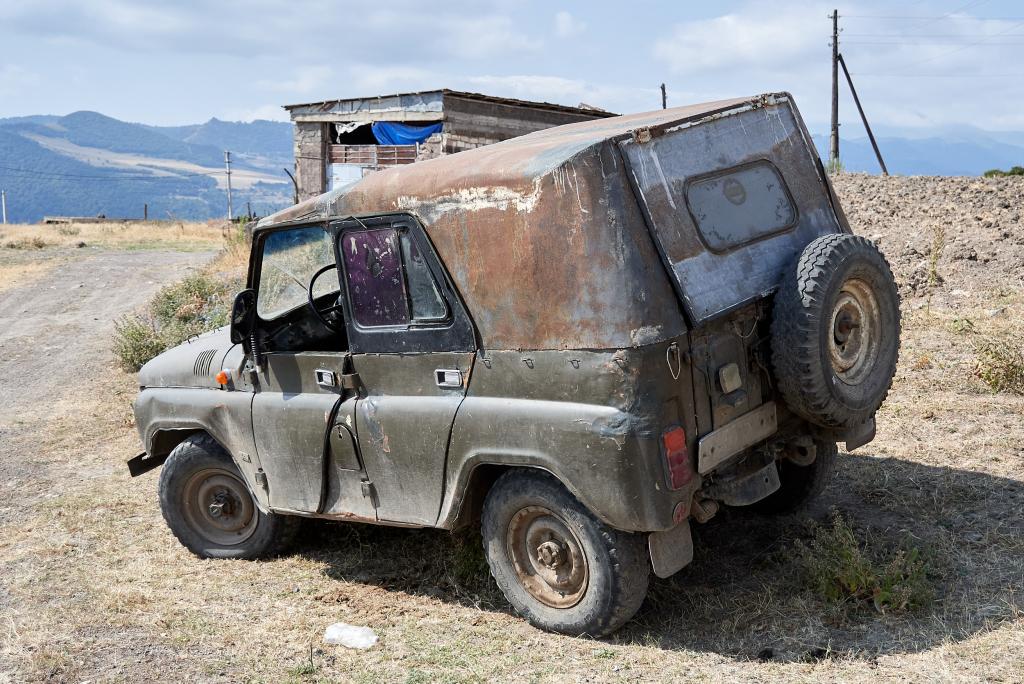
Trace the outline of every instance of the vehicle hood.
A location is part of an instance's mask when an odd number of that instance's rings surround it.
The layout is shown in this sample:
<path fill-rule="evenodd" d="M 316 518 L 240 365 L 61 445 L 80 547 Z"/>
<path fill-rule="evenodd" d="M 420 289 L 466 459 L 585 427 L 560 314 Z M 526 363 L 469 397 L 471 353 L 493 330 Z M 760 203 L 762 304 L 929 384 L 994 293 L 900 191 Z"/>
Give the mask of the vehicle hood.
<path fill-rule="evenodd" d="M 223 360 L 234 345 L 230 340 L 228 326 L 189 339 L 185 342 L 162 353 L 144 365 L 139 372 L 139 384 L 143 387 L 201 387 L 220 388 L 214 377 L 221 370 Z"/>

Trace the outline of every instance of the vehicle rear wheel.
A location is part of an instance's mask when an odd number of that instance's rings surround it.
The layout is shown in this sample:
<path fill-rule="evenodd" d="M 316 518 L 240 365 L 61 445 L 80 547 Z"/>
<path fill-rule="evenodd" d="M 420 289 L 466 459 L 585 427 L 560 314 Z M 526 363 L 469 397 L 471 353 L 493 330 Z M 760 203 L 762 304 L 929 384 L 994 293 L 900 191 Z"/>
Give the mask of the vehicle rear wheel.
<path fill-rule="evenodd" d="M 802 466 L 788 459 L 783 459 L 777 462 L 781 487 L 772 494 L 753 505 L 756 510 L 766 513 L 779 514 L 794 512 L 804 507 L 820 495 L 831 479 L 834 472 L 838 453 L 836 444 L 831 442 L 814 441 L 815 459 L 808 465 Z"/>
<path fill-rule="evenodd" d="M 602 523 L 551 475 L 538 471 L 510 471 L 497 480 L 485 500 L 482 521 L 484 549 L 493 577 L 512 606 L 532 624 L 543 629 L 573 635 L 603 636 L 616 630 L 637 612 L 646 594 L 650 572 L 644 536 L 615 530 Z"/>
<path fill-rule="evenodd" d="M 260 511 L 229 454 L 208 435 L 200 434 L 188 438 L 174 449 L 164 464 L 159 481 L 159 498 L 164 519 L 177 539 L 195 555 L 206 558 L 229 558 L 252 559 L 269 557 L 280 553 L 293 541 L 301 520 L 295 517 L 264 513 Z"/>
<path fill-rule="evenodd" d="M 846 234 L 828 234 L 820 237 L 808 244 L 795 262 L 789 266 L 775 298 L 771 331 L 772 363 L 780 392 L 793 412 L 816 425 L 833 428 L 851 428 L 863 423 L 880 407 L 890 388 L 896 367 L 900 343 L 899 294 L 889 265 L 874 244 L 862 237 Z"/>

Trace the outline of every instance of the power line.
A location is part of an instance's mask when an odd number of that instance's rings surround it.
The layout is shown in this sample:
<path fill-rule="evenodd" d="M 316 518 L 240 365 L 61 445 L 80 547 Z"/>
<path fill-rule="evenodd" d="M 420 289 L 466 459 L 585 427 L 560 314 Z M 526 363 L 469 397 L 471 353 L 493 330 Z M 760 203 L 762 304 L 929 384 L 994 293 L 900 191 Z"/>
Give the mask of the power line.
<path fill-rule="evenodd" d="M 902 16 L 894 15 L 857 15 L 845 14 L 841 16 L 845 19 L 876 19 L 899 20 L 939 19 L 952 18 L 945 15 L 931 17 L 920 15 L 906 15 Z M 1024 17 L 1019 16 L 1009 17 L 984 17 L 970 16 L 969 18 L 975 21 L 1014 21 L 1024 19 Z"/>

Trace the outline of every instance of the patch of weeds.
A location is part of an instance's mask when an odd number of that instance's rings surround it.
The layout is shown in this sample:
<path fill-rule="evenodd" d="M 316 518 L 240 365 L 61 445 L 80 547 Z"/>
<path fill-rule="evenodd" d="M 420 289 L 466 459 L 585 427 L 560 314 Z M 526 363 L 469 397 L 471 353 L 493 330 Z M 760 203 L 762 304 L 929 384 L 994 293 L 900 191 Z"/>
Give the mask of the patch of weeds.
<path fill-rule="evenodd" d="M 22 238 L 15 240 L 5 242 L 3 246 L 9 249 L 42 249 L 48 246 L 48 244 L 44 239 L 39 236 L 34 236 L 30 238 Z"/>
<path fill-rule="evenodd" d="M 115 325 L 113 350 L 122 369 L 129 372 L 137 372 L 141 366 L 164 350 L 166 346 L 162 337 L 159 332 L 151 321 L 139 315 L 123 316 Z"/>
<path fill-rule="evenodd" d="M 1005 392 L 1015 394 L 1024 394 L 1024 349 L 1009 339 L 988 339 L 975 344 L 975 352 L 977 359 L 973 373 L 994 392 Z"/>
<path fill-rule="evenodd" d="M 857 609 L 869 606 L 880 613 L 919 610 L 932 602 L 934 591 L 928 576 L 929 566 L 917 548 L 884 548 L 862 542 L 848 521 L 838 513 L 834 513 L 830 525 L 815 525 L 809 544 L 797 542 L 797 557 L 806 580 L 819 597 L 844 610 Z"/>
<path fill-rule="evenodd" d="M 290 668 L 287 672 L 288 677 L 285 681 L 292 682 L 299 682 L 303 681 L 319 672 L 320 666 L 316 665 L 310 660 Z"/>
<path fill-rule="evenodd" d="M 932 239 L 928 254 L 924 276 L 924 287 L 926 294 L 925 313 L 930 316 L 932 295 L 935 289 L 945 281 L 938 271 L 939 260 L 946 243 L 945 227 L 935 226 L 932 232 Z"/>
<path fill-rule="evenodd" d="M 925 354 L 920 354 L 912 365 L 913 370 L 919 370 L 917 371 L 930 369 L 934 366 L 929 355 Z"/>
<path fill-rule="evenodd" d="M 228 324 L 232 298 L 236 283 L 229 279 L 220 279 L 205 273 L 198 273 L 161 289 L 150 303 L 148 314 L 125 316 L 116 323 L 113 348 L 122 368 L 134 373 L 145 363 L 166 349 L 177 345 L 191 337 Z"/>
<path fill-rule="evenodd" d="M 840 158 L 835 158 L 829 160 L 825 165 L 826 172 L 830 175 L 841 174 L 844 170 L 844 165 Z"/>
<path fill-rule="evenodd" d="M 475 530 L 454 536 L 452 542 L 453 546 L 452 561 L 452 573 L 456 582 L 462 587 L 479 589 L 489 576 L 489 569 L 483 549 L 482 538 L 479 530 Z"/>
<path fill-rule="evenodd" d="M 938 272 L 938 262 L 946 243 L 946 235 L 944 226 L 935 226 L 933 229 L 932 241 L 929 252 L 928 259 L 928 285 L 931 289 L 943 281 Z"/>
<path fill-rule="evenodd" d="M 953 332 L 960 334 L 967 334 L 975 332 L 975 324 L 970 319 L 964 318 L 954 318 L 950 326 Z"/>
<path fill-rule="evenodd" d="M 73 226 L 60 226 L 58 229 L 58 234 L 65 236 L 77 236 L 81 234 L 81 229 L 77 227 Z"/>

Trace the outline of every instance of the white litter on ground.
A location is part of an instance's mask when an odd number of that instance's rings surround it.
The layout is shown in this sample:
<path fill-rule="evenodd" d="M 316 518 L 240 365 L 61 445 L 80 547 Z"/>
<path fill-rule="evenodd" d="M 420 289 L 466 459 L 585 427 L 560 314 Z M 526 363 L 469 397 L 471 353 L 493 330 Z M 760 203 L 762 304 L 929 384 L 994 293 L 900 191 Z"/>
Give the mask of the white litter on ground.
<path fill-rule="evenodd" d="M 325 631 L 324 642 L 328 644 L 344 646 L 348 648 L 361 649 L 368 649 L 378 642 L 378 638 L 374 631 L 368 627 L 351 625 L 342 622 L 329 625 Z"/>

